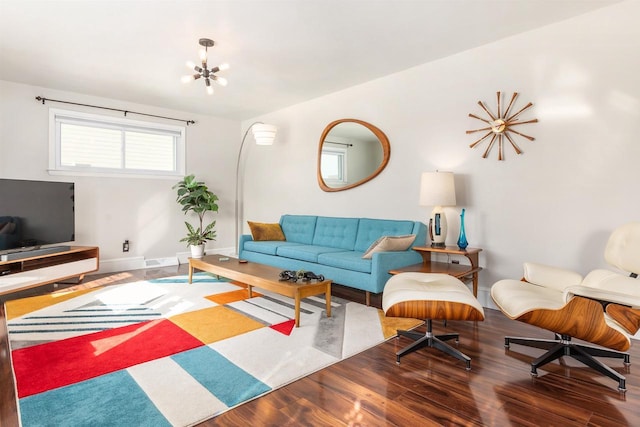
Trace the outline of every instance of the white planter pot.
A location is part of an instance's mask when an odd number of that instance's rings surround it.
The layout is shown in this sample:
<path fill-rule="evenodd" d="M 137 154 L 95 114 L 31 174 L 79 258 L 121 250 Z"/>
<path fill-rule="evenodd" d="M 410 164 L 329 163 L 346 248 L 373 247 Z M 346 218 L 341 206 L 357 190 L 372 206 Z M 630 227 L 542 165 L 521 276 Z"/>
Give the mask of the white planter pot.
<path fill-rule="evenodd" d="M 202 245 L 190 245 L 191 257 L 194 258 L 202 258 L 204 254 L 205 244 L 200 244 Z"/>

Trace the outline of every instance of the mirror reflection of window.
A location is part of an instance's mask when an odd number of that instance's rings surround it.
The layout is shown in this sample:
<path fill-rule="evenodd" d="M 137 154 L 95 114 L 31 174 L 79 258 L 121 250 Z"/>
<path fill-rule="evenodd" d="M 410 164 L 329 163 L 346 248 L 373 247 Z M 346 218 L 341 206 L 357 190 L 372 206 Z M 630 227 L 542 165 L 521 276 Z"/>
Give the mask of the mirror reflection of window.
<path fill-rule="evenodd" d="M 348 184 L 347 177 L 348 154 L 347 149 L 331 147 L 325 142 L 325 146 L 323 148 L 321 158 L 321 173 L 324 180 L 331 185 L 343 185 Z"/>
<path fill-rule="evenodd" d="M 382 171 L 389 161 L 390 148 L 388 140 L 382 131 L 370 124 L 356 119 L 341 119 L 330 123 L 325 129 L 321 138 L 318 160 L 318 179 L 321 189 L 325 191 L 340 191 L 355 187 L 372 179 Z"/>
<path fill-rule="evenodd" d="M 365 127 L 357 123 L 346 122 L 339 124 L 332 129 L 325 139 L 322 148 L 323 155 L 330 150 L 335 153 L 339 150 L 344 153 L 344 171 L 348 170 L 350 179 L 345 176 L 338 181 L 323 172 L 324 160 L 321 158 L 321 171 L 322 177 L 329 186 L 336 183 L 342 186 L 354 183 L 372 175 L 381 163 L 383 158 L 383 151 L 380 142 L 374 133 Z"/>

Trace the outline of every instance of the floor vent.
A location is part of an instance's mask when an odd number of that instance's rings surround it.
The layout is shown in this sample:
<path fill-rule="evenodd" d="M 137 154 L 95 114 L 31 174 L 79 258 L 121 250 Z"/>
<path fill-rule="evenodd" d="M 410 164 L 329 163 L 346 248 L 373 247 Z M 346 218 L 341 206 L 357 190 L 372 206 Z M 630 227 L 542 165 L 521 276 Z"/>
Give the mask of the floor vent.
<path fill-rule="evenodd" d="M 157 268 L 162 267 L 175 266 L 179 265 L 177 257 L 171 257 L 169 258 L 146 259 L 145 260 L 145 268 Z"/>

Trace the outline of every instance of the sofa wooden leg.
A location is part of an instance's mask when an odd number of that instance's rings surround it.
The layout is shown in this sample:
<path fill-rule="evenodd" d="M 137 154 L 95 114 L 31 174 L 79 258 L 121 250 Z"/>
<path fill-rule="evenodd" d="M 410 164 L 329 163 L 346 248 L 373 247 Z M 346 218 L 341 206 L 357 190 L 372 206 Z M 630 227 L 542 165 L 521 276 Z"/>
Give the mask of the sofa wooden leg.
<path fill-rule="evenodd" d="M 369 291 L 365 291 L 365 300 L 366 306 L 370 306 L 370 300 L 371 298 L 370 293 Z"/>

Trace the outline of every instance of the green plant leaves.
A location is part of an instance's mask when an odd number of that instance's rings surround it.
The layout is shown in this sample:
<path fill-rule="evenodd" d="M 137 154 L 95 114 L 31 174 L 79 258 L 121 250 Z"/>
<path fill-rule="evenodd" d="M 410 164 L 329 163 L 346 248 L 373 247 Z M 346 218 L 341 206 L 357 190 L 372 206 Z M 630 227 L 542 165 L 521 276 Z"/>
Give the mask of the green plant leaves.
<path fill-rule="evenodd" d="M 204 215 L 208 212 L 218 212 L 219 207 L 216 202 L 220 199 L 208 189 L 207 185 L 200 181 L 196 181 L 194 174 L 185 177 L 171 188 L 177 189 L 177 196 L 176 200 L 182 207 L 182 211 L 186 214 L 191 211 L 197 214 L 199 218 L 199 227 L 196 228 L 187 222 L 185 222 L 188 232 L 187 236 L 180 240 L 182 242 L 187 242 L 188 245 L 197 245 L 216 238 L 216 233 L 214 229 L 216 221 L 214 221 L 208 225 L 203 230 Z"/>

